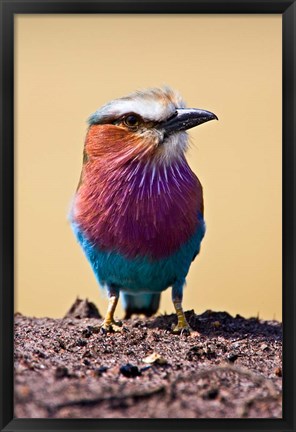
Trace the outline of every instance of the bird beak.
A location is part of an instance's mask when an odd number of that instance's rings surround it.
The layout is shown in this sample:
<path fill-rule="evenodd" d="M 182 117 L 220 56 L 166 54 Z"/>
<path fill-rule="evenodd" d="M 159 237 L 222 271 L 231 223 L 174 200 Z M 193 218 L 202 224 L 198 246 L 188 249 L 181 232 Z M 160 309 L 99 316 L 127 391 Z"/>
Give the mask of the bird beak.
<path fill-rule="evenodd" d="M 160 123 L 158 127 L 166 134 L 169 134 L 175 132 L 183 131 L 194 127 L 211 120 L 218 119 L 214 113 L 204 110 L 192 108 L 186 109 L 188 108 L 178 108 L 173 116 L 167 120 Z"/>

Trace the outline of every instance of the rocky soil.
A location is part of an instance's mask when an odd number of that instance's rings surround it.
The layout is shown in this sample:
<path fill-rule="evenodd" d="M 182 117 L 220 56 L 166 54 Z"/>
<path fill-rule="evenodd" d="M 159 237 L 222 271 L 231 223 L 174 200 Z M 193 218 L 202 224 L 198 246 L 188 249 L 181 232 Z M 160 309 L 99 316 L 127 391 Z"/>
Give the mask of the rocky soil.
<path fill-rule="evenodd" d="M 171 334 L 171 325 L 176 322 L 176 315 L 163 315 L 147 319 L 137 317 L 124 321 L 122 333 L 104 334 L 99 327 L 102 320 L 95 306 L 87 301 L 77 300 L 64 319 L 37 318 L 27 317 L 20 314 L 15 314 L 15 416 L 19 418 L 242 418 L 280 418 L 282 414 L 282 324 L 275 321 L 263 321 L 256 318 L 246 319 L 238 315 L 232 317 L 226 312 L 205 311 L 202 315 L 196 315 L 193 310 L 186 312 L 187 320 L 194 331 L 188 336 Z"/>

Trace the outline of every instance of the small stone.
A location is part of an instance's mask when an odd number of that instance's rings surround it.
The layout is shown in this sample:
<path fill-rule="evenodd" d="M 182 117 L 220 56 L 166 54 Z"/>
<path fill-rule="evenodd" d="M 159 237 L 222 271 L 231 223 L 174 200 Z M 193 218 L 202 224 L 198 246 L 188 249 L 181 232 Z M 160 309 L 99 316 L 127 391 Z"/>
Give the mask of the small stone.
<path fill-rule="evenodd" d="M 101 366 L 98 368 L 94 370 L 96 371 L 94 371 L 96 376 L 102 376 L 102 374 L 106 372 L 108 369 L 108 367 L 106 366 Z"/>
<path fill-rule="evenodd" d="M 159 354 L 155 352 L 153 353 L 142 360 L 144 363 L 151 364 L 156 364 L 163 365 L 168 363 L 166 359 Z"/>
<path fill-rule="evenodd" d="M 219 390 L 217 388 L 213 388 L 209 390 L 203 395 L 203 399 L 213 400 L 217 398 L 219 394 Z"/>
<path fill-rule="evenodd" d="M 227 356 L 227 360 L 232 363 L 234 363 L 238 358 L 239 357 L 238 354 L 234 353 L 231 353 Z"/>
<path fill-rule="evenodd" d="M 76 343 L 77 346 L 83 347 L 87 345 L 87 341 L 83 339 L 78 339 Z"/>
<path fill-rule="evenodd" d="M 89 329 L 86 329 L 82 330 L 82 336 L 86 338 L 89 338 L 92 334 L 92 333 Z"/>
<path fill-rule="evenodd" d="M 124 365 L 120 367 L 120 373 L 126 377 L 129 378 L 133 378 L 141 375 L 141 373 L 137 366 L 132 365 L 128 363 L 129 364 Z"/>
<path fill-rule="evenodd" d="M 61 379 L 66 377 L 70 377 L 69 372 L 67 367 L 60 366 L 56 368 L 55 374 L 55 378 L 57 379 Z"/>
<path fill-rule="evenodd" d="M 235 349 L 238 349 L 240 347 L 240 343 L 238 342 L 235 343 L 231 346 Z"/>
<path fill-rule="evenodd" d="M 277 367 L 274 371 L 275 375 L 279 377 L 282 377 L 282 368 L 281 367 Z"/>
<path fill-rule="evenodd" d="M 269 350 L 269 346 L 266 344 L 262 344 L 260 347 L 261 350 L 265 351 Z"/>

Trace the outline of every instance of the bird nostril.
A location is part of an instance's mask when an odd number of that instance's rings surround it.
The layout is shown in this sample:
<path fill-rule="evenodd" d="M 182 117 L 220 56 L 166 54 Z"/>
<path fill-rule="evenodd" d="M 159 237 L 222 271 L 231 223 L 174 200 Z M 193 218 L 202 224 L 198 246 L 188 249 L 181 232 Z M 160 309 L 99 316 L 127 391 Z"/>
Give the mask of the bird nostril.
<path fill-rule="evenodd" d="M 168 121 L 174 118 L 178 115 L 178 112 L 176 111 L 175 110 L 174 114 L 173 114 L 165 121 Z"/>

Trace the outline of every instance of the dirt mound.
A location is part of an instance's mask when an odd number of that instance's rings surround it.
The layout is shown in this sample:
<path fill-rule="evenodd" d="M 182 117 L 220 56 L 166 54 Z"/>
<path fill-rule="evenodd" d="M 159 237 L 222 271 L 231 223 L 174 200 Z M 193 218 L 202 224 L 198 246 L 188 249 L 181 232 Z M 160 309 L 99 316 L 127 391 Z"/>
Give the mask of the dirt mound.
<path fill-rule="evenodd" d="M 15 416 L 29 418 L 177 418 L 233 418 L 237 417 L 278 418 L 282 416 L 281 398 L 282 374 L 282 324 L 275 321 L 264 321 L 254 318 L 246 319 L 240 316 L 232 317 L 228 313 L 207 311 L 198 316 L 192 311 L 185 312 L 188 322 L 194 330 L 190 336 L 171 334 L 171 325 L 176 322 L 176 315 L 164 315 L 147 319 L 126 319 L 121 333 L 103 334 L 99 326 L 103 319 L 85 317 L 84 312 L 98 314 L 97 310 L 80 301 L 78 307 L 81 318 L 77 318 L 77 306 L 63 319 L 37 318 L 26 317 L 19 314 L 15 314 Z"/>

